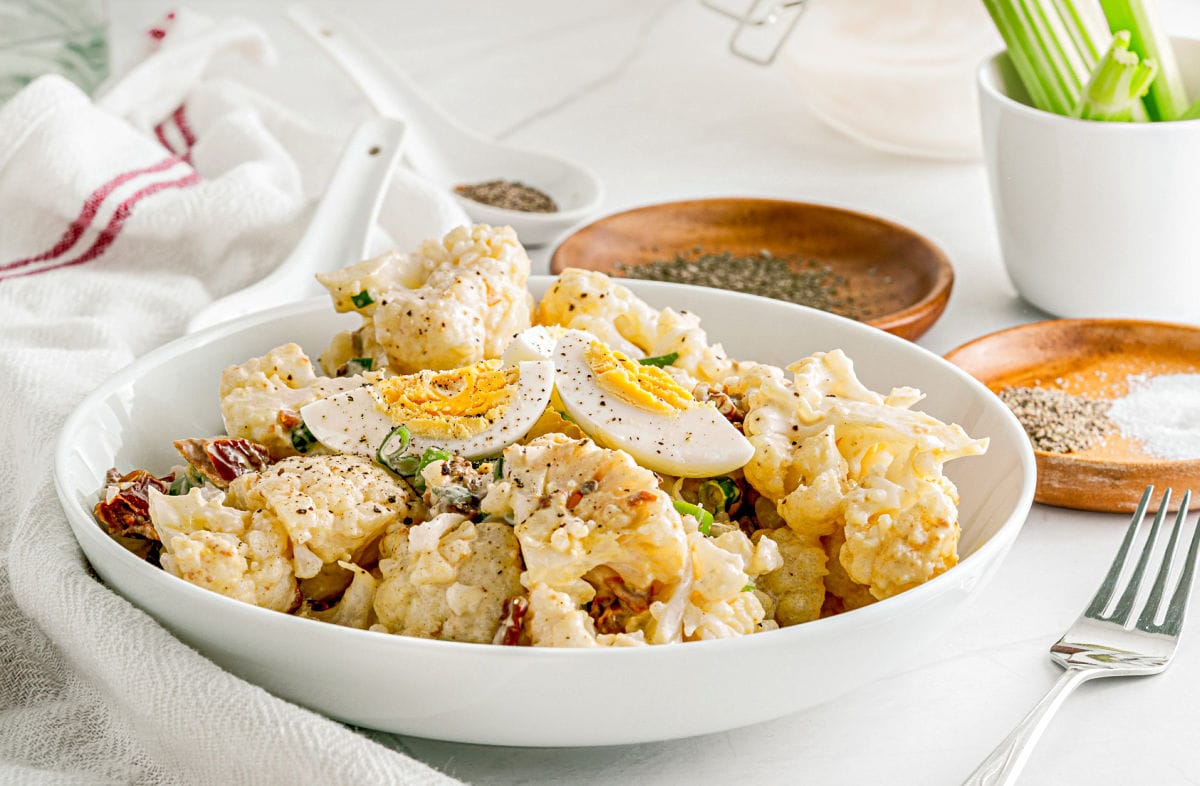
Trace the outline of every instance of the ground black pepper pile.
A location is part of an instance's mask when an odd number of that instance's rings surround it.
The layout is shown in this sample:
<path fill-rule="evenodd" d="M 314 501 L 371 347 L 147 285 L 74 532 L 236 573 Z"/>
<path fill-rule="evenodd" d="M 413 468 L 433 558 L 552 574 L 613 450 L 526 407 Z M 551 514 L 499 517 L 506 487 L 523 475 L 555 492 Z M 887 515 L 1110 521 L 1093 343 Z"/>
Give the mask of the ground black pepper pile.
<path fill-rule="evenodd" d="M 693 256 L 679 253 L 672 259 L 664 259 L 638 265 L 626 265 L 618 261 L 615 266 L 622 275 L 633 278 L 713 287 L 779 299 L 854 317 L 854 299 L 845 294 L 846 279 L 827 266 L 811 259 L 798 271 L 786 259 L 778 258 L 765 250 L 754 256 L 736 256 L 731 253 L 703 253 L 697 248 Z"/>
<path fill-rule="evenodd" d="M 501 208 L 523 212 L 540 213 L 552 213 L 558 211 L 558 206 L 552 197 L 538 189 L 516 181 L 502 180 L 494 180 L 481 183 L 457 185 L 454 191 L 467 199 Z"/>
<path fill-rule="evenodd" d="M 1036 449 L 1054 453 L 1070 453 L 1087 449 L 1105 434 L 1113 430 L 1115 426 L 1108 416 L 1108 402 L 1068 394 L 1060 390 L 1034 387 L 1010 387 L 1000 391 L 999 396 L 1014 413 L 1025 429 Z"/>

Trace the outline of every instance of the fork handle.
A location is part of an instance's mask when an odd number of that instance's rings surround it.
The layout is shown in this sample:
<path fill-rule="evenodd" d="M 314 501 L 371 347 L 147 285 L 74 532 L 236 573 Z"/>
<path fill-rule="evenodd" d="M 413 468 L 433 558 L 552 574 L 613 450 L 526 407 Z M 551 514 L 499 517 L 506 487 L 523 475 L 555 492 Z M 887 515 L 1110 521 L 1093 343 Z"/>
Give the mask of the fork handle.
<path fill-rule="evenodd" d="M 1009 786 L 1014 783 L 1024 767 L 1035 744 L 1048 725 L 1051 718 L 1068 696 L 1082 683 L 1101 674 L 1100 670 L 1068 668 L 1040 701 L 964 782 L 964 786 Z"/>

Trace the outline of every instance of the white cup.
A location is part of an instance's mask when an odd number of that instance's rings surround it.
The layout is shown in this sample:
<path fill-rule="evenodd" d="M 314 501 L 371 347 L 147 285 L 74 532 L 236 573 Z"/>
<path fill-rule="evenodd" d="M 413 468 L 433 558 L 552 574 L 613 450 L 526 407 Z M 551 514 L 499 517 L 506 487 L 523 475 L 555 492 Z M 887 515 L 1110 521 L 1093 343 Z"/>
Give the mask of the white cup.
<path fill-rule="evenodd" d="M 1005 53 L 984 62 L 978 72 L 984 153 L 1002 254 L 1008 274 L 1020 295 L 1040 309 L 1061 317 L 1114 317 L 1198 321 L 1200 313 L 1200 120 L 1153 123 L 1096 122 L 1065 117 L 1033 108 Z M 1200 97 L 1200 40 L 1172 39 L 1191 98 Z"/>

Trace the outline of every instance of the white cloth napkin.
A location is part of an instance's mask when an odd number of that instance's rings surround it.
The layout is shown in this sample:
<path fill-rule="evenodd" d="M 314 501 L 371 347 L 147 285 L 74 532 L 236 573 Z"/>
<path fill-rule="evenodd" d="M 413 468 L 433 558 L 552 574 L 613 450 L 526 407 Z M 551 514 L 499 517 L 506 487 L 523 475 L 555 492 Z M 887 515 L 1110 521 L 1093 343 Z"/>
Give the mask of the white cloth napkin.
<path fill-rule="evenodd" d="M 181 333 L 188 318 L 210 300 L 262 277 L 290 251 L 339 150 L 340 140 L 322 138 L 279 107 L 223 75 L 270 62 L 269 42 L 245 22 L 213 24 L 180 11 L 151 54 L 94 103 L 61 78 L 43 77 L 0 109 L 0 676 L 0 783 L 444 783 L 452 780 L 380 743 L 231 676 L 177 640 L 97 580 L 81 555 L 54 494 L 51 473 L 53 445 L 63 419 L 96 384 L 141 354 Z M 385 214 L 405 216 L 383 230 L 404 248 L 466 220 L 455 204 L 409 175 L 389 195 Z"/>

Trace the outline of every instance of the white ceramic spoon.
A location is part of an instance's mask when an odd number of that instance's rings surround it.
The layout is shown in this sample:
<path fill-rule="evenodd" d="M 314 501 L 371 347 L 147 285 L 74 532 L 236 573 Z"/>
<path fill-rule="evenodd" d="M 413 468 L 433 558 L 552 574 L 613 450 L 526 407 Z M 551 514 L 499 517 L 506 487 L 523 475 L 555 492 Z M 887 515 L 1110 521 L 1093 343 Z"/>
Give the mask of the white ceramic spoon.
<path fill-rule="evenodd" d="M 525 246 L 545 244 L 598 209 L 603 192 L 599 178 L 587 167 L 560 157 L 498 143 L 463 126 L 423 94 L 410 77 L 398 69 L 378 47 L 345 20 L 301 4 L 288 9 L 289 17 L 349 76 L 379 113 L 407 120 L 411 135 L 404 157 L 414 170 L 449 192 L 457 185 L 496 180 L 515 180 L 537 188 L 552 196 L 560 207 L 557 213 L 531 213 L 498 208 L 455 196 L 474 222 L 512 226 Z"/>
<path fill-rule="evenodd" d="M 322 291 L 312 274 L 340 268 L 364 260 L 369 232 L 377 217 L 386 189 L 403 150 L 407 124 L 391 118 L 377 117 L 365 121 L 358 126 L 346 145 L 306 230 L 288 257 L 272 272 L 254 284 L 215 301 L 195 315 L 188 325 L 188 333 L 256 311 L 305 298 Z"/>

